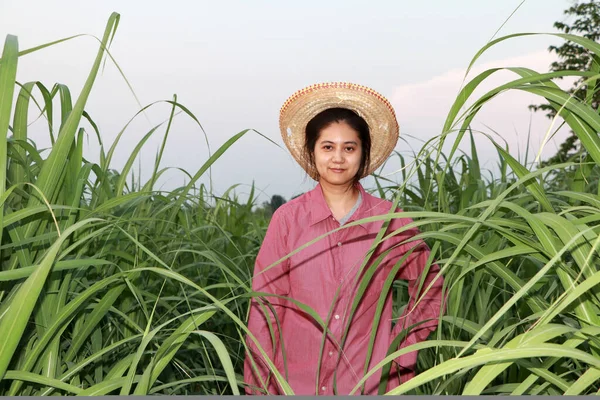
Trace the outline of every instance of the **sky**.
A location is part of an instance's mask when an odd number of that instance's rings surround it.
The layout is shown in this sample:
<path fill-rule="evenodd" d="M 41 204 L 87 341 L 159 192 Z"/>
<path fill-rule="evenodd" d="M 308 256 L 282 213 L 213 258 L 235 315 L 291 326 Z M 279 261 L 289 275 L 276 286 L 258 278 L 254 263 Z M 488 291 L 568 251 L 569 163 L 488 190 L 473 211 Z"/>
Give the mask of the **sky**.
<path fill-rule="evenodd" d="M 183 185 L 188 180 L 182 169 L 193 175 L 209 157 L 208 141 L 211 153 L 242 129 L 255 129 L 274 143 L 251 130 L 215 163 L 210 174 L 202 178 L 219 195 L 236 184 L 235 192 L 244 198 L 253 182 L 264 200 L 277 193 L 288 199 L 315 186 L 313 181 L 298 167 L 284 147 L 278 127 L 279 110 L 284 101 L 297 90 L 316 82 L 347 81 L 369 86 L 386 96 L 395 108 L 402 135 L 395 150 L 407 156 L 419 150 L 425 141 L 440 134 L 447 114 L 465 78 L 466 69 L 476 52 L 493 37 L 520 32 L 554 32 L 553 22 L 564 19 L 563 11 L 573 3 L 567 0 L 511 0 L 430 0 L 425 2 L 403 0 L 239 1 L 82 1 L 0 0 L 0 37 L 17 34 L 21 50 L 77 34 L 89 34 L 25 56 L 19 59 L 17 78 L 19 82 L 38 80 L 50 88 L 56 82 L 68 85 L 76 99 L 99 49 L 95 37 L 101 37 L 111 12 L 120 13 L 120 23 L 110 51 L 134 91 L 134 95 L 115 65 L 109 61 L 96 81 L 86 109 L 100 129 L 106 151 L 140 107 L 156 102 L 144 115 L 137 116 L 124 132 L 110 166 L 120 171 L 141 138 L 155 126 L 167 120 L 173 95 L 195 115 L 202 127 L 182 113 L 176 116 L 160 166 L 170 168 L 156 187 L 166 190 Z M 512 154 L 522 158 L 529 135 L 531 153 L 535 156 L 552 124 L 543 114 L 529 112 L 527 105 L 540 102 L 536 97 L 520 92 L 506 92 L 484 107 L 472 126 L 477 132 L 494 133 L 496 140 L 508 143 Z M 491 48 L 477 62 L 467 79 L 488 68 L 520 66 L 546 72 L 554 57 L 547 51 L 549 44 L 560 45 L 561 40 L 548 34 L 507 40 Z M 141 168 L 141 181 L 148 178 L 165 131 L 163 124 L 144 146 L 134 168 Z M 498 157 L 487 137 L 476 132 L 476 146 L 485 168 L 493 169 Z M 32 119 L 30 135 L 41 149 L 51 144 L 43 122 Z M 86 124 L 88 134 L 84 157 L 98 163 L 100 146 Z M 508 72 L 500 72 L 476 92 L 480 94 L 516 77 Z M 400 181 L 398 159 L 391 159 L 381 172 L 390 179 Z M 552 156 L 567 133 L 563 131 L 547 143 L 540 154 Z M 368 177 L 364 182 L 367 187 L 373 183 Z M 468 142 L 459 147 L 468 152 Z"/>

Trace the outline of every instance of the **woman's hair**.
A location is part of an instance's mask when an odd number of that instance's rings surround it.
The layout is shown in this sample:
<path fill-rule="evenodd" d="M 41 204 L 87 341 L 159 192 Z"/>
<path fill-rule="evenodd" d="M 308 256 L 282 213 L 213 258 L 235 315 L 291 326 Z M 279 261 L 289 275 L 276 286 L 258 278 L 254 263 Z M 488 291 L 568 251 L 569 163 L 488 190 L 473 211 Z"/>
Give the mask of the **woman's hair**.
<path fill-rule="evenodd" d="M 363 175 L 368 167 L 370 160 L 371 139 L 368 125 L 365 120 L 353 111 L 345 108 L 330 108 L 321 112 L 311 119 L 306 126 L 304 152 L 312 167 L 316 169 L 314 157 L 315 146 L 322 130 L 334 123 L 344 122 L 357 132 L 361 143 L 362 151 L 362 155 L 358 171 L 354 178 L 356 184 Z"/>

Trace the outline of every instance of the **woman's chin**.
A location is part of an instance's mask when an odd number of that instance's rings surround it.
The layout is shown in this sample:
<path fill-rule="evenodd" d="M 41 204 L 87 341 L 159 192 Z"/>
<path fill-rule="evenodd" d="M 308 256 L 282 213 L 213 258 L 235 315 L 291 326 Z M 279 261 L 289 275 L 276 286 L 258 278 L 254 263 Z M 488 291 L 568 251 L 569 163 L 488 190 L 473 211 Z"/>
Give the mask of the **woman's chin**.
<path fill-rule="evenodd" d="M 346 174 L 328 174 L 324 176 L 321 176 L 320 181 L 330 185 L 341 186 L 346 186 L 352 184 L 353 180 L 353 176 L 346 176 Z"/>

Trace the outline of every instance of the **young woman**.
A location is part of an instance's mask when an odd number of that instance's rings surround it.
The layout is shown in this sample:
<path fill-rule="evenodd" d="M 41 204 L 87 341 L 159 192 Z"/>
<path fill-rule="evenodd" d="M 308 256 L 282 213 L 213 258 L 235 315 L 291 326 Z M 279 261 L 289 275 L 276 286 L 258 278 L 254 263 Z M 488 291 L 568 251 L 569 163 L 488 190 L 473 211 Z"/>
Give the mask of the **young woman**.
<path fill-rule="evenodd" d="M 393 212 L 391 203 L 366 193 L 359 180 L 373 172 L 388 158 L 398 139 L 398 127 L 393 109 L 385 98 L 369 88 L 347 83 L 315 84 L 298 92 L 287 100 L 281 110 L 280 123 L 283 139 L 294 158 L 318 184 L 313 190 L 283 205 L 274 213 L 256 261 L 252 287 L 253 291 L 274 294 L 252 299 L 248 328 L 295 394 L 316 395 L 348 394 L 364 375 L 366 365 L 368 371 L 385 357 L 394 338 L 406 329 L 413 328 L 398 347 L 404 347 L 424 340 L 436 326 L 441 307 L 442 278 L 436 265 L 429 262 L 429 250 L 423 242 L 413 238 L 420 232 L 415 228 L 403 228 L 412 221 L 406 217 L 390 220 L 384 238 L 394 231 L 386 241 L 375 242 L 384 224 L 383 220 L 368 222 L 342 229 L 337 228 L 356 221 Z M 282 394 L 282 390 L 253 341 L 247 338 L 249 351 L 243 366 L 247 394 Z M 417 351 L 400 356 L 394 361 L 388 379 L 387 391 L 414 376 Z M 408 280 L 410 301 L 392 329 L 392 297 L 389 285 L 394 278 Z M 364 394 L 377 394 L 381 375 L 380 371 L 367 380 L 364 389 Z M 336 229 L 339 229 L 284 260 L 280 260 L 309 242 Z M 327 330 L 299 304 L 304 304 L 316 312 Z M 369 282 L 363 293 L 359 288 L 362 282 Z M 379 297 L 383 298 L 383 308 L 378 311 Z"/>

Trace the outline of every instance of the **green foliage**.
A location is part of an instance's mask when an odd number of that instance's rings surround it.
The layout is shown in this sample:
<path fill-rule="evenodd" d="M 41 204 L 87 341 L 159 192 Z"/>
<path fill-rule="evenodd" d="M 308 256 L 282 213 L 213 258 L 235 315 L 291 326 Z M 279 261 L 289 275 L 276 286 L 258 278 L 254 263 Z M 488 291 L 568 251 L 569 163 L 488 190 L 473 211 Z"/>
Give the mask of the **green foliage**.
<path fill-rule="evenodd" d="M 566 34 L 575 34 L 597 42 L 600 38 L 600 3 L 596 0 L 588 0 L 582 2 L 578 2 L 564 11 L 566 18 L 575 18 L 572 22 L 556 21 L 553 27 Z M 562 71 L 566 70 L 579 71 L 588 71 L 593 70 L 597 73 L 600 69 L 600 59 L 586 47 L 571 41 L 567 41 L 559 46 L 550 46 L 548 50 L 552 53 L 556 54 L 559 60 L 552 63 L 550 67 L 550 71 Z M 578 99 L 583 100 L 596 111 L 600 104 L 600 93 L 597 79 L 588 80 L 583 77 L 574 82 L 568 92 Z M 565 162 L 577 156 L 585 158 L 585 149 L 582 149 L 577 135 L 572 132 L 570 136 L 562 143 L 554 156 L 544 161 L 542 165 L 551 165 Z M 537 111 L 544 110 L 549 118 L 554 118 L 557 110 L 550 104 L 530 105 L 531 110 Z"/>
<path fill-rule="evenodd" d="M 6 167 L 5 186 L 0 187 L 2 235 L 0 245 L 0 333 L 5 339 L 0 346 L 0 395 L 211 394 L 236 394 L 242 391 L 243 338 L 255 340 L 245 325 L 249 297 L 258 296 L 250 287 L 254 260 L 268 224 L 268 214 L 256 210 L 254 187 L 247 201 L 241 202 L 232 189 L 217 197 L 197 182 L 225 151 L 250 131 L 239 132 L 214 152 L 185 186 L 166 193 L 153 188 L 161 174 L 160 159 L 176 109 L 200 124 L 191 112 L 174 100 L 153 174 L 146 183 L 127 185 L 132 166 L 146 140 L 139 142 L 122 171 L 111 168 L 112 155 L 126 126 L 107 152 L 100 146 L 100 163 L 90 163 L 83 153 L 83 128 L 89 124 L 101 140 L 100 130 L 84 109 L 96 75 L 118 27 L 118 14 L 111 15 L 87 82 L 73 105 L 68 87 L 57 85 L 50 89 L 38 81 L 15 85 L 18 57 L 45 46 L 19 52 L 16 37 L 7 38 L 0 63 L 0 126 L 6 133 L 0 147 L 0 159 Z M 445 278 L 446 310 L 430 340 L 399 350 L 391 347 L 388 358 L 364 375 L 378 374 L 397 355 L 419 349 L 418 375 L 388 394 L 592 394 L 600 391 L 600 226 L 600 190 L 598 186 L 600 158 L 600 117 L 587 99 L 571 98 L 551 81 L 564 76 L 594 77 L 593 71 L 558 71 L 543 75 L 523 68 L 510 68 L 516 78 L 473 100 L 474 89 L 500 68 L 486 71 L 467 83 L 450 110 L 441 136 L 424 145 L 411 164 L 398 154 L 403 170 L 401 183 L 376 176 L 377 194 L 395 200 L 405 211 L 371 218 L 385 220 L 406 216 L 413 218 Z M 532 170 L 497 143 L 499 173 L 482 169 L 469 125 L 482 106 L 508 89 L 539 94 L 561 115 L 585 148 L 586 162 L 567 162 Z M 40 152 L 28 136 L 28 110 L 33 107 L 47 121 L 53 145 L 49 153 Z M 406 307 L 406 286 L 389 276 L 381 296 L 394 292 L 396 316 Z M 600 45 L 581 36 L 557 35 L 600 57 Z M 321 327 L 327 318 L 298 303 Z M 471 154 L 458 153 L 458 146 L 466 137 L 471 143 Z M 491 46 L 519 35 L 497 39 L 479 51 L 473 62 Z M 455 136 L 449 155 L 441 153 L 442 145 Z M 379 260 L 363 261 L 368 276 Z M 291 395 L 292 391 L 281 374 L 274 376 Z M 285 199 L 273 196 L 268 206 L 275 208 Z M 368 278 L 361 281 L 358 293 L 368 284 Z M 16 107 L 10 111 L 18 87 Z M 145 137 L 160 131 L 156 126 Z M 382 231 L 376 240 L 386 239 Z"/>

